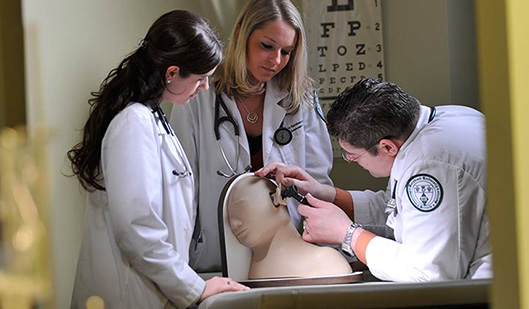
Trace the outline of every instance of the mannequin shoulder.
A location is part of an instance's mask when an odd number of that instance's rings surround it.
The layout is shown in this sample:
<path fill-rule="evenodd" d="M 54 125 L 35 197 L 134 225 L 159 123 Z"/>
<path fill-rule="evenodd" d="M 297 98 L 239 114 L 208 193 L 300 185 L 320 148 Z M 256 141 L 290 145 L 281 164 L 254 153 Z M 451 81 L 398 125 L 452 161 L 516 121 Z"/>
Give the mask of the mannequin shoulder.
<path fill-rule="evenodd" d="M 353 272 L 349 264 L 345 258 L 341 253 L 334 249 L 330 247 L 317 247 L 318 249 L 316 254 L 314 255 L 315 259 L 315 265 L 321 265 L 321 267 L 327 267 L 329 271 L 335 274 L 343 274 Z"/>

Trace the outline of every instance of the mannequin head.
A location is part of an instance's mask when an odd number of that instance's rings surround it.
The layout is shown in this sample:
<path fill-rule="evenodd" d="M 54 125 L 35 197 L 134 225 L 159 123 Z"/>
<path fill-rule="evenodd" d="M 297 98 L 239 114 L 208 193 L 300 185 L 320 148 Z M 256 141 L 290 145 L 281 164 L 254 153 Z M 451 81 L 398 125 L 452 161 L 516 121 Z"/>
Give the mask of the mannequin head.
<path fill-rule="evenodd" d="M 229 223 L 233 233 L 241 244 L 251 249 L 268 244 L 279 228 L 290 224 L 289 214 L 285 206 L 275 207 L 270 198 L 270 193 L 275 192 L 276 188 L 269 180 L 255 176 L 250 176 L 242 179 L 233 187 L 228 199 L 227 208 Z"/>
<path fill-rule="evenodd" d="M 239 179 L 232 187 L 225 204 L 228 222 L 235 237 L 239 243 L 250 249 L 252 253 L 248 273 L 248 279 L 294 277 L 328 276 L 351 273 L 351 268 L 343 256 L 337 251 L 329 247 L 321 247 L 305 242 L 295 228 L 290 219 L 287 207 L 283 205 L 275 206 L 271 199 L 269 194 L 276 192 L 276 187 L 270 180 L 251 175 Z"/>

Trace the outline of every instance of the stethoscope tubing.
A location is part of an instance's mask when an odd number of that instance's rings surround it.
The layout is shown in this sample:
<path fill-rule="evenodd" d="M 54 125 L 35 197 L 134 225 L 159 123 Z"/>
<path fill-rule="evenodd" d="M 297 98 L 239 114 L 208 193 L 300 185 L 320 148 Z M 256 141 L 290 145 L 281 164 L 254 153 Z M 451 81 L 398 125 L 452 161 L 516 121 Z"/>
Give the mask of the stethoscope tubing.
<path fill-rule="evenodd" d="M 224 173 L 220 170 L 217 170 L 217 174 L 223 177 L 230 178 L 236 175 L 248 172 L 251 168 L 251 165 L 249 165 L 240 173 L 237 166 L 240 156 L 240 142 L 239 127 L 235 120 L 220 96 L 221 95 L 217 95 L 215 102 L 215 110 L 214 131 L 218 146 L 222 156 L 225 162 L 231 173 L 231 174 Z M 219 128 L 221 124 L 226 121 L 232 124 L 234 131 L 235 139 L 237 147 L 236 148 L 236 155 L 235 168 L 231 165 L 222 146 Z M 220 117 L 220 112 L 219 107 L 222 107 L 226 115 L 227 116 Z"/>
<path fill-rule="evenodd" d="M 216 140 L 219 141 L 220 139 L 220 135 L 219 128 L 221 124 L 225 121 L 227 121 L 231 123 L 234 129 L 234 133 L 238 138 L 239 136 L 239 127 L 235 121 L 232 115 L 229 111 L 222 99 L 219 95 L 216 96 L 215 105 L 215 114 L 214 129 Z M 226 114 L 226 116 L 220 117 L 219 106 L 222 106 L 223 109 Z"/>
<path fill-rule="evenodd" d="M 175 140 L 175 135 L 163 111 L 160 106 L 152 108 L 153 114 L 156 114 L 164 129 L 169 136 L 169 138 L 175 147 L 175 151 L 179 154 L 181 162 L 184 167 L 184 171 L 180 172 L 176 170 L 172 170 L 172 175 L 182 178 L 186 177 L 191 176 L 192 172 L 190 167 L 186 164 L 186 160 L 182 154 L 183 150 L 177 144 Z"/>

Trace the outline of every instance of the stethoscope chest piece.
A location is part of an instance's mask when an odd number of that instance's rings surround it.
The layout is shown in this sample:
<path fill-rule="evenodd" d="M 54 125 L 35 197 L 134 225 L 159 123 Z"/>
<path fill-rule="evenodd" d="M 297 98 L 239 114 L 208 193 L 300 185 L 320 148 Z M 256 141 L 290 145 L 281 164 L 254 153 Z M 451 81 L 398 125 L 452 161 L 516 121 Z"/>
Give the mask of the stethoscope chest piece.
<path fill-rule="evenodd" d="M 275 131 L 274 136 L 274 141 L 278 144 L 282 146 L 286 145 L 290 143 L 293 137 L 292 131 L 284 127 L 280 127 Z"/>

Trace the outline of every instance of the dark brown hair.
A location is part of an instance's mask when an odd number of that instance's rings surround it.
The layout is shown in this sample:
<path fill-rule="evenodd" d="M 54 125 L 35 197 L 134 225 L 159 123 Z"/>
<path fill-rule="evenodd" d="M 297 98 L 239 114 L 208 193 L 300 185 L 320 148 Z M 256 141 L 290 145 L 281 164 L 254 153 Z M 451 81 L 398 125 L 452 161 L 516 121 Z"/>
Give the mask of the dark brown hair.
<path fill-rule="evenodd" d="M 82 141 L 76 145 L 66 154 L 71 163 L 72 171 L 85 189 L 90 190 L 97 189 L 104 190 L 101 181 L 100 161 L 102 141 L 108 127 L 113 118 L 131 102 L 138 102 L 151 107 L 159 106 L 162 95 L 165 88 L 165 76 L 167 68 L 174 65 L 178 66 L 180 75 L 183 79 L 191 74 L 203 74 L 210 71 L 220 63 L 222 56 L 222 47 L 220 42 L 205 20 L 190 11 L 176 10 L 167 13 L 158 18 L 150 28 L 140 47 L 126 57 L 117 68 L 113 69 L 103 81 L 98 92 L 92 92 L 93 98 L 89 99 L 90 109 L 90 115 L 84 127 Z"/>
<path fill-rule="evenodd" d="M 353 146 L 370 150 L 372 154 L 377 155 L 377 149 L 372 147 L 384 138 L 393 138 L 405 140 L 413 130 L 420 113 L 420 103 L 413 97 L 408 94 L 395 84 L 386 82 L 380 82 L 372 78 L 366 78 L 344 90 L 332 104 L 327 115 L 329 134 Z"/>

